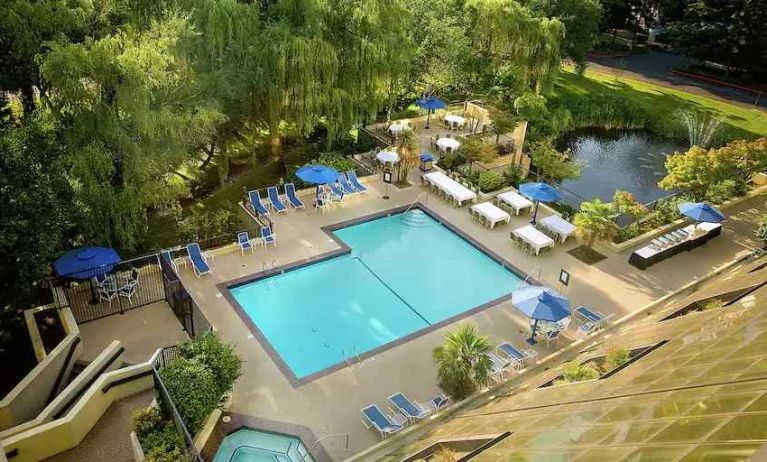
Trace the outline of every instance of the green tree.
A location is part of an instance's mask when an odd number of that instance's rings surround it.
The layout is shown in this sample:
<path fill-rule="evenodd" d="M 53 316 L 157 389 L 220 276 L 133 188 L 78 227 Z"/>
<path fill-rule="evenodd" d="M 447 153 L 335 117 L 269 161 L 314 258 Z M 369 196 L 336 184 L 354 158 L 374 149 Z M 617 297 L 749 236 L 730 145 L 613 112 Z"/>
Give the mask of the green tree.
<path fill-rule="evenodd" d="M 221 398 L 214 374 L 199 359 L 190 359 L 183 357 L 178 357 L 159 372 L 170 396 L 177 408 L 184 422 L 193 434 L 200 429 L 208 416 L 217 406 Z"/>
<path fill-rule="evenodd" d="M 563 56 L 570 58 L 577 64 L 577 68 L 581 73 L 585 68 L 586 53 L 597 43 L 603 14 L 602 5 L 598 0 L 530 0 L 530 6 L 533 11 L 542 16 L 558 18 L 564 24 L 565 32 L 561 45 Z"/>
<path fill-rule="evenodd" d="M 761 218 L 755 231 L 755 235 L 757 239 L 761 242 L 763 246 L 767 247 L 767 214 L 763 214 Z"/>
<path fill-rule="evenodd" d="M 399 156 L 399 161 L 397 164 L 397 183 L 406 183 L 409 172 L 418 165 L 419 160 L 418 151 L 418 142 L 414 131 L 408 129 L 400 132 L 397 142 L 397 152 Z"/>
<path fill-rule="evenodd" d="M 750 151 L 741 144 L 736 148 L 729 146 L 717 149 L 706 149 L 694 146 L 684 153 L 675 153 L 667 157 L 665 164 L 667 174 L 659 183 L 660 187 L 667 190 L 681 189 L 689 191 L 698 201 L 705 198 L 710 188 L 727 180 L 742 179 L 747 173 L 741 168 L 751 163 L 754 156 L 748 154 L 758 154 L 759 150 Z M 758 160 L 753 163 L 757 165 L 762 163 Z"/>
<path fill-rule="evenodd" d="M 640 219 L 647 215 L 648 211 L 644 205 L 638 202 L 633 194 L 629 192 L 617 189 L 613 196 L 613 203 L 618 213 L 630 216 L 634 220 Z"/>
<path fill-rule="evenodd" d="M 474 162 L 490 162 L 496 158 L 498 154 L 495 146 L 487 143 L 479 137 L 469 137 L 464 139 L 460 147 L 462 153 L 469 162 L 469 172 L 472 169 Z"/>
<path fill-rule="evenodd" d="M 496 135 L 495 145 L 499 143 L 500 136 L 512 132 L 517 126 L 520 123 L 521 119 L 516 113 L 516 111 L 512 112 L 508 110 L 504 110 L 491 107 L 489 112 L 492 123 L 491 129 Z"/>
<path fill-rule="evenodd" d="M 569 160 L 566 156 L 555 149 L 550 140 L 534 142 L 530 148 L 531 163 L 537 167 L 537 171 L 539 175 L 543 175 L 548 181 L 560 181 L 564 179 L 575 178 L 580 177 L 580 166 Z"/>
<path fill-rule="evenodd" d="M 618 215 L 612 203 L 603 203 L 599 198 L 592 201 L 585 201 L 580 204 L 580 211 L 574 216 L 574 224 L 576 227 L 576 234 L 579 239 L 585 240 L 588 247 L 592 248 L 595 241 L 600 240 L 609 241 L 618 233 L 618 227 L 614 221 Z"/>
<path fill-rule="evenodd" d="M 438 378 L 440 386 L 449 394 L 457 399 L 461 399 L 473 393 L 478 387 L 488 385 L 491 366 L 491 362 L 488 355 L 492 350 L 492 346 L 489 342 L 487 337 L 479 335 L 475 324 L 463 324 L 454 331 L 445 333 L 445 344 L 437 347 L 433 350 L 433 357 L 438 367 Z"/>
<path fill-rule="evenodd" d="M 123 249 L 133 249 L 145 231 L 147 208 L 161 205 L 173 199 L 167 176 L 192 156 L 196 147 L 207 141 L 224 117 L 206 99 L 189 68 L 176 54 L 178 41 L 192 33 L 181 18 L 172 18 L 166 21 L 154 23 L 148 31 L 122 31 L 99 40 L 91 40 L 84 44 L 54 45 L 44 59 L 41 70 L 49 92 L 49 106 L 62 122 L 67 149 L 66 161 L 84 217 L 80 225 L 85 241 L 113 245 Z"/>
<path fill-rule="evenodd" d="M 236 380 L 241 374 L 242 361 L 235 351 L 232 345 L 223 342 L 218 334 L 211 330 L 186 343 L 180 344 L 180 355 L 186 358 L 199 360 L 213 373 L 214 382 L 218 388 L 219 397 L 231 390 Z"/>

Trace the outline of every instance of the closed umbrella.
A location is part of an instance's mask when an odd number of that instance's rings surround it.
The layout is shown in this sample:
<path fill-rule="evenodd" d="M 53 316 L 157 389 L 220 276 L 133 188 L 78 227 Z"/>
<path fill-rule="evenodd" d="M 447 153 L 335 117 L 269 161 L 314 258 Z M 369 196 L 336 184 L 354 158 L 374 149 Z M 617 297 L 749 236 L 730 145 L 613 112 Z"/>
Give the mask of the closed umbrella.
<path fill-rule="evenodd" d="M 529 198 L 535 201 L 535 207 L 532 216 L 531 223 L 535 225 L 539 202 L 554 202 L 559 201 L 562 197 L 561 193 L 553 187 L 545 183 L 540 182 L 538 183 L 525 183 L 520 185 L 519 188 L 520 193 Z"/>
<path fill-rule="evenodd" d="M 437 109 L 442 109 L 446 107 L 446 103 L 443 101 L 433 96 L 427 97 L 416 100 L 415 104 L 419 107 L 427 110 L 427 120 L 425 128 L 428 129 L 430 126 L 430 116 L 431 112 Z"/>
<path fill-rule="evenodd" d="M 529 286 L 512 292 L 512 304 L 531 319 L 533 319 L 534 323 L 531 336 L 528 343 L 535 344 L 535 334 L 539 320 L 554 322 L 560 321 L 570 315 L 570 306 L 569 301 L 555 290 L 550 288 L 539 286 Z"/>
<path fill-rule="evenodd" d="M 705 202 L 695 203 L 686 202 L 688 203 L 683 203 L 678 206 L 679 211 L 684 215 L 698 222 L 719 223 L 725 220 L 725 216 L 721 212 Z"/>

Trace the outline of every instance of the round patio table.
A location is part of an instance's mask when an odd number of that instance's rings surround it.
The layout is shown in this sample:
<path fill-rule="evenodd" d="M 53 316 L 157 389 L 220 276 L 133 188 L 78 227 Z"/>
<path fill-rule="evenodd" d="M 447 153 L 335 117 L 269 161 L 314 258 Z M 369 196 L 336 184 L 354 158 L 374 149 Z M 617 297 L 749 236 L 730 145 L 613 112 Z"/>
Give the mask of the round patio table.
<path fill-rule="evenodd" d="M 460 145 L 460 144 L 456 139 L 452 138 L 439 138 L 436 143 L 440 151 L 444 151 L 453 150 L 457 149 Z"/>
<path fill-rule="evenodd" d="M 451 127 L 455 128 L 464 126 L 465 122 L 465 118 L 461 116 L 457 115 L 451 115 L 444 116 L 444 120 L 449 123 Z"/>

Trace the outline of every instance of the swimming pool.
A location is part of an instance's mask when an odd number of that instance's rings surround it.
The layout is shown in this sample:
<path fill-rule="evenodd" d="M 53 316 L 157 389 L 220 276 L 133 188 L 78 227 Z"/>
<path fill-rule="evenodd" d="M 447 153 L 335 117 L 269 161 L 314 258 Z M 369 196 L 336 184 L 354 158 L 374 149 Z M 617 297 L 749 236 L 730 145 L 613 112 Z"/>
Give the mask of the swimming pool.
<path fill-rule="evenodd" d="M 315 462 L 301 441 L 296 437 L 248 428 L 240 428 L 223 439 L 212 462 Z"/>
<path fill-rule="evenodd" d="M 273 276 L 231 287 L 230 292 L 236 302 L 296 378 L 300 380 L 360 357 L 364 354 L 506 296 L 522 282 L 519 276 L 474 246 L 420 209 L 413 209 L 406 212 L 379 218 L 335 230 L 334 235 L 351 249 L 348 253 Z"/>

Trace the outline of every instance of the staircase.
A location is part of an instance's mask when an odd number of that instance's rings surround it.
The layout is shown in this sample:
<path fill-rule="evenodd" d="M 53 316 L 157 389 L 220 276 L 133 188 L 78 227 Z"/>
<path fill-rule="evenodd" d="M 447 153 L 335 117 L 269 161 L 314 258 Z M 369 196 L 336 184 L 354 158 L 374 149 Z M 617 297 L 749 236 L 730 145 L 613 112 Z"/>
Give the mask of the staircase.
<path fill-rule="evenodd" d="M 415 228 L 420 228 L 427 227 L 434 224 L 433 220 L 424 212 L 421 210 L 416 208 L 408 211 L 400 215 L 399 217 L 403 224 L 404 224 L 408 227 Z"/>

